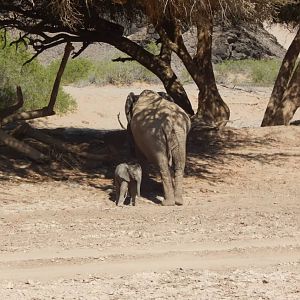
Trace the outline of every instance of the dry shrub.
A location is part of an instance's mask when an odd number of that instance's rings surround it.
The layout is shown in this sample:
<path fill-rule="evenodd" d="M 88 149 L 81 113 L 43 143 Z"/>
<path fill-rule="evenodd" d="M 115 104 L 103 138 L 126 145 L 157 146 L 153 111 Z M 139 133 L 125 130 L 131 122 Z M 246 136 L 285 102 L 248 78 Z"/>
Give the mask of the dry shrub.
<path fill-rule="evenodd" d="M 71 27 L 81 23 L 83 16 L 82 10 L 88 11 L 92 9 L 108 13 L 113 10 L 117 9 L 125 15 L 131 15 L 133 7 L 142 9 L 149 18 L 153 24 L 156 24 L 162 19 L 163 15 L 170 13 L 178 18 L 186 22 L 193 23 L 201 21 L 205 21 L 206 17 L 211 17 L 217 14 L 225 21 L 241 19 L 255 21 L 270 19 L 276 7 L 295 2 L 292 0 L 272 0 L 268 1 L 262 0 L 110 0 L 57 0 L 43 1 L 35 1 L 41 5 L 45 5 L 51 8 L 53 15 L 59 16 L 60 20 L 65 24 Z"/>
<path fill-rule="evenodd" d="M 154 23 L 160 22 L 159 21 L 165 13 L 170 13 L 174 16 L 187 22 L 193 23 L 201 21 L 201 17 L 204 22 L 207 17 L 211 17 L 216 15 L 216 12 L 225 21 L 238 18 L 239 19 L 250 19 L 253 21 L 269 19 L 271 15 L 270 13 L 274 10 L 274 5 L 283 2 L 278 0 L 269 1 L 259 0 L 163 0 L 159 1 L 155 0 L 140 0 L 138 1 L 145 9 L 146 13 Z"/>

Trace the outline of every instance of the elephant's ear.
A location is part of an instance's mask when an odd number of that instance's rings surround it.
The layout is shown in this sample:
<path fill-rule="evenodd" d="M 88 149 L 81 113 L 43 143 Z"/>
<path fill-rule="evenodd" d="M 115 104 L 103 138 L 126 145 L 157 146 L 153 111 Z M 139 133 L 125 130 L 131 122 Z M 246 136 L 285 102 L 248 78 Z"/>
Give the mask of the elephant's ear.
<path fill-rule="evenodd" d="M 130 173 L 130 168 L 126 163 L 126 166 L 124 166 L 124 169 L 121 175 L 122 179 L 128 182 L 130 182 L 130 176 L 131 178 Z"/>
<path fill-rule="evenodd" d="M 130 123 L 132 116 L 132 112 L 134 105 L 138 98 L 139 97 L 132 92 L 127 96 L 127 97 L 125 105 L 125 112 L 128 123 Z"/>
<path fill-rule="evenodd" d="M 169 102 L 174 102 L 173 98 L 168 94 L 164 92 L 158 92 L 159 95 L 166 100 L 171 101 Z"/>

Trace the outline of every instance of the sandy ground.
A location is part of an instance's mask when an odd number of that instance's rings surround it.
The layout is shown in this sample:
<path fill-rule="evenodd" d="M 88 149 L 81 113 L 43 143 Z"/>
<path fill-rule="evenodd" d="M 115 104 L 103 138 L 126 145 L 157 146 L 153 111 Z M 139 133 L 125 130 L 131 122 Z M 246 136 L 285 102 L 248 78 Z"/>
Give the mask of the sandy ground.
<path fill-rule="evenodd" d="M 127 95 L 131 92 L 138 94 L 145 89 L 152 89 L 156 91 L 164 91 L 163 86 L 155 85 L 136 84 L 133 86 L 121 86 L 117 88 L 110 86 L 105 86 L 100 88 L 96 86 L 89 86 L 84 88 L 68 86 L 64 89 L 77 100 L 78 109 L 75 113 L 69 114 L 63 117 L 55 116 L 44 118 L 40 121 L 35 122 L 36 126 L 52 128 L 60 127 L 75 128 L 86 128 L 110 130 L 115 129 L 121 129 L 118 120 L 118 115 L 120 112 L 120 119 L 123 125 L 127 125 L 124 109 L 124 105 Z M 231 113 L 229 126 L 237 128 L 246 127 L 259 127 L 272 90 L 271 88 L 259 87 L 245 87 L 219 86 L 219 90 L 225 102 L 230 106 Z M 193 107 L 196 111 L 198 90 L 195 85 L 191 84 L 185 86 L 187 92 Z M 297 111 L 293 119 L 294 120 L 300 119 L 300 111 Z"/>
<path fill-rule="evenodd" d="M 103 176 L 95 179 L 98 184 L 93 186 L 83 182 L 45 180 L 44 182 L 27 182 L 19 178 L 0 182 L 0 299 L 300 299 L 300 130 L 298 126 L 266 128 L 253 128 L 259 126 L 271 89 L 253 88 L 247 91 L 220 87 L 221 94 L 230 107 L 232 114 L 230 126 L 237 128 L 232 136 L 226 130 L 224 147 L 218 148 L 217 144 L 207 143 L 207 152 L 201 152 L 196 143 L 189 150 L 184 195 L 185 205 L 181 207 L 162 207 L 142 197 L 137 207 L 116 208 L 109 195 L 112 191 L 112 180 Z M 65 87 L 78 101 L 78 112 L 62 117 L 54 116 L 42 122 L 37 122 L 35 126 L 111 129 L 120 128 L 116 115 L 121 111 L 121 120 L 125 123 L 123 112 L 124 100 L 129 91 L 139 91 L 146 87 L 136 85 L 132 87 Z M 192 86 L 186 87 L 195 107 L 197 90 Z M 299 111 L 294 119 L 300 119 Z M 157 90 L 161 87 L 150 87 Z"/>

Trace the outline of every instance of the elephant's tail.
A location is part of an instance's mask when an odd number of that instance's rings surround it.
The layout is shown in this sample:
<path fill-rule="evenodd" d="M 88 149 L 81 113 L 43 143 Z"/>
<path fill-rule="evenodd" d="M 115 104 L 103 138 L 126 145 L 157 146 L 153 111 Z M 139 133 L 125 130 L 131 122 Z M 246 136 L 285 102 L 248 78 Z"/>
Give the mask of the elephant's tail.
<path fill-rule="evenodd" d="M 166 150 L 166 155 L 168 159 L 168 163 L 170 167 L 172 166 L 173 162 L 173 157 L 172 152 L 173 152 L 175 148 L 179 147 L 179 142 L 176 134 L 174 128 L 168 126 L 165 128 L 170 128 L 170 130 L 166 131 L 162 126 L 162 130 L 165 138 Z"/>

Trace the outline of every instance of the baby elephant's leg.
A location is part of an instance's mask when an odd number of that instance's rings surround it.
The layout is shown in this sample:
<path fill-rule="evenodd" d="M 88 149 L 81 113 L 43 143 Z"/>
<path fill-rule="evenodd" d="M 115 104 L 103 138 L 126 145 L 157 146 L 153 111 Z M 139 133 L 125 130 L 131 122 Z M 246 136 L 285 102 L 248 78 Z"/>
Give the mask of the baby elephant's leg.
<path fill-rule="evenodd" d="M 115 185 L 115 202 L 117 206 L 119 201 L 120 195 L 120 183 L 118 179 L 119 178 L 115 178 L 115 183 L 114 181 Z"/>
<path fill-rule="evenodd" d="M 131 202 L 134 207 L 136 205 L 137 189 L 137 182 L 135 180 L 131 180 L 133 181 L 130 181 L 129 186 L 129 191 L 131 198 Z"/>
<path fill-rule="evenodd" d="M 119 197 L 117 205 L 123 205 L 127 195 L 128 189 L 128 182 L 124 181 L 122 181 L 120 186 L 120 190 Z"/>

